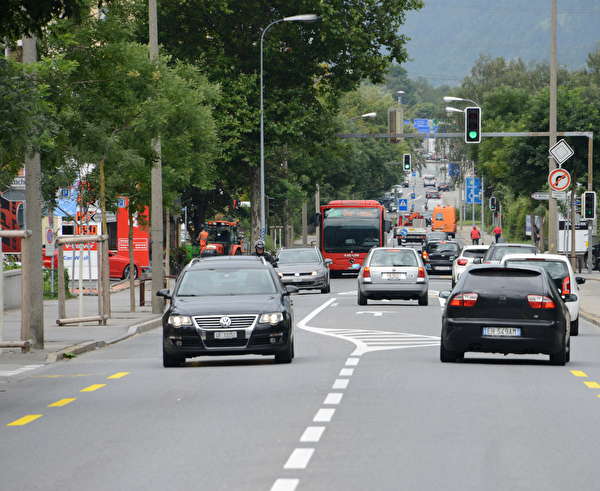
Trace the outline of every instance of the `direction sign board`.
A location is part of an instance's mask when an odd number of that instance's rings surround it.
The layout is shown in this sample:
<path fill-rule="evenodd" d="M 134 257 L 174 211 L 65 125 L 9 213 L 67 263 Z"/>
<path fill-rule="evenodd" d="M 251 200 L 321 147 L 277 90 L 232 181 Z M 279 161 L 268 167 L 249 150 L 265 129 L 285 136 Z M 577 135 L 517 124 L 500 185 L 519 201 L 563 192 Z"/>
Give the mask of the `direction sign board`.
<path fill-rule="evenodd" d="M 466 187 L 466 203 L 473 204 L 481 204 L 481 178 L 467 178 Z"/>
<path fill-rule="evenodd" d="M 551 147 L 549 151 L 551 155 L 554 159 L 560 166 L 574 154 L 574 152 L 570 146 L 566 142 L 563 138 L 553 146 Z"/>
<path fill-rule="evenodd" d="M 571 178 L 569 172 L 563 169 L 559 168 L 560 169 L 554 169 L 549 175 L 548 181 L 551 188 L 556 191 L 565 191 L 569 186 L 571 182 Z"/>
<path fill-rule="evenodd" d="M 531 193 L 531 197 L 536 200 L 549 200 L 549 193 L 545 192 L 536 192 L 532 194 Z"/>
<path fill-rule="evenodd" d="M 399 200 L 398 209 L 400 211 L 406 211 L 408 210 L 408 206 L 407 199 L 401 199 Z"/>

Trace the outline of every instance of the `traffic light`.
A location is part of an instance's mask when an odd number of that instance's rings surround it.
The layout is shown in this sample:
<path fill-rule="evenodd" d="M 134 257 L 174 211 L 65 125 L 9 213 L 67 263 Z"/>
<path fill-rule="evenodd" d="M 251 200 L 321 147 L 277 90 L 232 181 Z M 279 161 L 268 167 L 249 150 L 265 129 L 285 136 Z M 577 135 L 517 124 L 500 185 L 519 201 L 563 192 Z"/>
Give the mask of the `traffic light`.
<path fill-rule="evenodd" d="M 465 110 L 465 143 L 480 143 L 481 139 L 481 108 L 477 107 L 467 107 Z"/>
<path fill-rule="evenodd" d="M 596 193 L 592 191 L 585 191 L 583 197 L 582 201 L 583 207 L 583 220 L 595 220 L 596 216 Z"/>
<path fill-rule="evenodd" d="M 495 211 L 496 209 L 497 202 L 495 197 L 491 197 L 489 203 L 490 210 Z"/>
<path fill-rule="evenodd" d="M 404 171 L 409 172 L 411 171 L 411 154 L 404 154 L 403 157 L 403 167 Z"/>
<path fill-rule="evenodd" d="M 271 197 L 268 197 L 268 207 L 269 211 L 268 215 L 272 217 L 275 213 L 275 198 Z"/>

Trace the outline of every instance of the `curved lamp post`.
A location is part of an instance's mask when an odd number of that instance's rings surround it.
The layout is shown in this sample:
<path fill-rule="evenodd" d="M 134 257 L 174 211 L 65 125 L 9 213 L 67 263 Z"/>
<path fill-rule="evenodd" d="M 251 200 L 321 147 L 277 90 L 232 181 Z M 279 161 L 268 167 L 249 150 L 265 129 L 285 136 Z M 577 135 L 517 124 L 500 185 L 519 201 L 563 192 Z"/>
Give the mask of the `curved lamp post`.
<path fill-rule="evenodd" d="M 462 101 L 474 103 L 477 107 L 480 107 L 479 104 L 474 101 L 468 99 L 460 98 L 449 96 L 444 96 L 443 98 L 444 102 Z"/>
<path fill-rule="evenodd" d="M 266 231 L 265 208 L 264 159 L 264 109 L 263 86 L 263 45 L 264 35 L 271 26 L 283 22 L 293 22 L 297 21 L 309 23 L 317 21 L 320 18 L 315 14 L 304 14 L 284 18 L 275 21 L 269 24 L 263 31 L 261 36 L 260 80 L 260 165 L 260 173 L 261 185 L 260 192 L 261 202 L 260 206 L 261 212 L 261 239 L 264 240 Z"/>
<path fill-rule="evenodd" d="M 373 118 L 377 116 L 377 113 L 373 112 L 372 113 L 368 113 L 358 116 L 353 117 L 349 120 L 351 121 L 354 121 L 361 118 Z"/>

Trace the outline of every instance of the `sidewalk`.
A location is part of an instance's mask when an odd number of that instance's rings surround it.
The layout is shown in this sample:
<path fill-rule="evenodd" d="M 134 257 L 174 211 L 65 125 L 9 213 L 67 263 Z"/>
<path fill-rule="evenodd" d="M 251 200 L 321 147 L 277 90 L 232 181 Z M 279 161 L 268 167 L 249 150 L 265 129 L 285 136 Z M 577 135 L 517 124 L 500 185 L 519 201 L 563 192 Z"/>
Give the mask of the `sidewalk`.
<path fill-rule="evenodd" d="M 44 300 L 44 349 L 31 348 L 29 353 L 22 354 L 20 348 L 0 348 L 0 370 L 7 365 L 24 365 L 38 363 L 50 363 L 61 360 L 65 353 L 76 355 L 112 344 L 135 335 L 161 326 L 161 315 L 152 314 L 152 294 L 150 281 L 144 282 L 145 300 L 145 307 L 140 307 L 139 281 L 136 281 L 135 296 L 135 312 L 130 312 L 130 296 L 129 281 L 115 283 L 111 281 L 111 317 L 106 321 L 106 325 L 99 325 L 98 321 L 58 326 L 56 322 L 58 318 L 58 300 Z M 21 309 L 17 309 L 4 312 L 3 340 L 20 340 L 21 320 Z M 98 295 L 88 293 L 83 295 L 82 308 L 82 316 L 98 315 Z M 78 297 L 66 301 L 66 317 L 80 317 L 80 302 Z"/>

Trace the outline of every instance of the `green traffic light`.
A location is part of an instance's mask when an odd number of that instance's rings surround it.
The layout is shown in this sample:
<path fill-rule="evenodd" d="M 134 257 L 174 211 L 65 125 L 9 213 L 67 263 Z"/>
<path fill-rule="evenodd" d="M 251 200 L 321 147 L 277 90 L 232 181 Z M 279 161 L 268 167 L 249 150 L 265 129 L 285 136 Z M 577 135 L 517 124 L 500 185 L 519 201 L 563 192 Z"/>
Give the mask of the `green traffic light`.
<path fill-rule="evenodd" d="M 469 138 L 474 139 L 478 138 L 477 137 L 477 132 L 475 131 L 470 131 L 469 134 Z"/>

